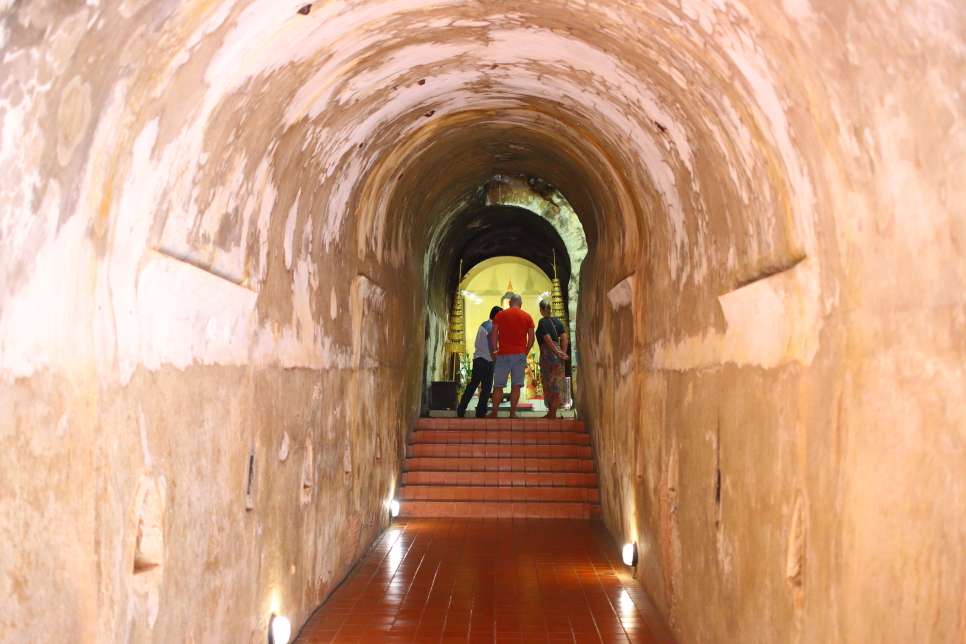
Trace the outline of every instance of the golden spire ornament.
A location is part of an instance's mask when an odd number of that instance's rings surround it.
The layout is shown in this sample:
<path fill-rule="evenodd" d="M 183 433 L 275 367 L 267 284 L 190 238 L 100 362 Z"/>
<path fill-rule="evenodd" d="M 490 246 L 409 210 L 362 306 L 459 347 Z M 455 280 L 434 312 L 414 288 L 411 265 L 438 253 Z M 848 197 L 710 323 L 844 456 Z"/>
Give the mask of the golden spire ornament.
<path fill-rule="evenodd" d="M 445 345 L 445 350 L 451 353 L 462 354 L 466 350 L 465 339 L 465 332 L 464 299 L 460 287 L 460 282 L 462 279 L 462 260 L 460 260 L 459 279 L 457 289 L 454 296 L 450 319 L 449 330 L 447 341 Z"/>
<path fill-rule="evenodd" d="M 555 255 L 555 249 L 553 252 L 553 267 L 554 275 L 552 280 L 551 311 L 552 315 L 560 320 L 564 327 L 567 327 L 566 309 L 565 309 L 560 282 L 557 276 L 557 271 Z"/>

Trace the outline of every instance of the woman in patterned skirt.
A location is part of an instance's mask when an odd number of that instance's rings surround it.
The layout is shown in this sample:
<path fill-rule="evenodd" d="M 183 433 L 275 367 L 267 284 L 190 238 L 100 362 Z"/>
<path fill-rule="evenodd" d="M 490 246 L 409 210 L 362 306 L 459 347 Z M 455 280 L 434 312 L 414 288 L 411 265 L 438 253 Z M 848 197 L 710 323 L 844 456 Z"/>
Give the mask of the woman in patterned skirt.
<path fill-rule="evenodd" d="M 568 359 L 568 337 L 561 321 L 551 315 L 551 305 L 549 301 L 543 299 L 539 305 L 542 318 L 538 324 L 536 334 L 540 349 L 540 362 L 544 399 L 548 409 L 545 418 L 554 419 L 561 402 L 562 395 L 564 391 L 564 361 Z"/>

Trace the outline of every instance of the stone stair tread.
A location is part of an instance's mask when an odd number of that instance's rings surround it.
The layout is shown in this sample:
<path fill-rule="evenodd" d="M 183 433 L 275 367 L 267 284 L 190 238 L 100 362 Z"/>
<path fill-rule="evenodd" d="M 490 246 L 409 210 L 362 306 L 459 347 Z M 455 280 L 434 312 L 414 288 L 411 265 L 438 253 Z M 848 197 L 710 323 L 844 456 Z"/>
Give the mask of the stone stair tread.
<path fill-rule="evenodd" d="M 588 458 L 460 458 L 434 457 L 409 457 L 404 463 L 404 472 L 429 471 L 460 472 L 580 472 L 589 473 L 594 472 L 594 462 Z"/>
<path fill-rule="evenodd" d="M 509 419 L 505 418 L 497 419 L 457 418 L 421 418 L 416 421 L 414 429 L 418 431 L 426 430 L 447 431 L 477 430 L 498 431 L 541 432 L 557 432 L 586 433 L 586 426 L 583 420 L 563 419 Z"/>
<path fill-rule="evenodd" d="M 474 430 L 421 430 L 412 433 L 411 440 L 413 444 L 449 444 L 526 445 L 572 445 L 589 446 L 589 435 L 575 432 L 526 432 L 504 431 Z"/>
<path fill-rule="evenodd" d="M 591 446 L 565 445 L 508 445 L 470 444 L 466 445 L 440 444 L 410 444 L 407 449 L 407 457 L 488 458 L 591 458 Z"/>
<path fill-rule="evenodd" d="M 535 487 L 519 486 L 446 486 L 406 485 L 399 490 L 399 500 L 504 502 L 599 502 L 597 487 L 539 486 Z"/>
<path fill-rule="evenodd" d="M 597 487 L 596 472 L 499 472 L 422 470 L 424 471 L 409 471 L 402 473 L 402 485 L 440 485 L 483 486 L 487 487 L 500 486 L 565 487 Z"/>
<path fill-rule="evenodd" d="M 591 519 L 600 518 L 601 513 L 600 505 L 596 503 L 566 502 L 448 502 L 426 501 L 400 501 L 400 517 L 455 517 L 478 518 L 558 518 Z"/>
<path fill-rule="evenodd" d="M 418 420 L 407 447 L 401 483 L 397 493 L 401 517 L 511 518 L 516 517 L 590 519 L 600 517 L 599 493 L 589 437 L 582 421 L 534 419 L 468 419 L 433 418 Z"/>

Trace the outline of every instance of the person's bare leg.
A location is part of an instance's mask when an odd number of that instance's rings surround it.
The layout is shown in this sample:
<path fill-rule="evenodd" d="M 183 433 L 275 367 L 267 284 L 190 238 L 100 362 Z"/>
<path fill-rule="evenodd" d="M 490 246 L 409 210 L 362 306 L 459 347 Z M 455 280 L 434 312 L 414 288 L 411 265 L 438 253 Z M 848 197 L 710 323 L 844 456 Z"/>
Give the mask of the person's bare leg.
<path fill-rule="evenodd" d="M 549 419 L 556 419 L 557 403 L 555 403 L 548 406 L 548 413 L 543 417 Z"/>
<path fill-rule="evenodd" d="M 489 418 L 498 418 L 498 412 L 503 396 L 503 387 L 494 387 L 492 399 L 492 411 L 486 416 Z"/>
<path fill-rule="evenodd" d="M 516 409 L 518 402 L 520 394 L 521 386 L 517 385 L 511 387 L 510 404 L 510 418 L 516 418 Z"/>

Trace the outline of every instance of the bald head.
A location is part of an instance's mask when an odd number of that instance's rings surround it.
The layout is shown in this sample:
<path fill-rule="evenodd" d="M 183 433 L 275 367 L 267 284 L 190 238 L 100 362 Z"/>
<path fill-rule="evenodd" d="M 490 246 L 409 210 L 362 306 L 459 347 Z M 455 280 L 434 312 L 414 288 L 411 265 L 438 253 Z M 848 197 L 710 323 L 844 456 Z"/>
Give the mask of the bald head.
<path fill-rule="evenodd" d="M 509 298 L 509 303 L 510 307 L 517 308 L 522 308 L 522 296 L 518 294 L 514 294 Z"/>

